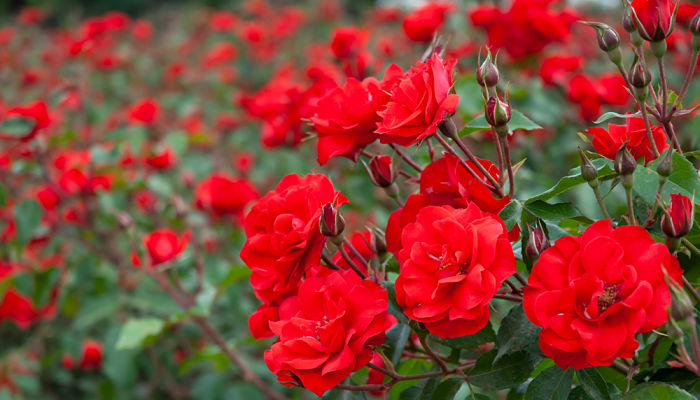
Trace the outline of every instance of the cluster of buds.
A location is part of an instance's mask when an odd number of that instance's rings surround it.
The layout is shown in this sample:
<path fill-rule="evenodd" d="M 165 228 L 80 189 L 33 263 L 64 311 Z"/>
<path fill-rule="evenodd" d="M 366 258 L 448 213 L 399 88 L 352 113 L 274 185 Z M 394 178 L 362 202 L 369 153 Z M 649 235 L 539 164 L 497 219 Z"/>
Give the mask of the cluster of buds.
<path fill-rule="evenodd" d="M 488 124 L 493 127 L 500 137 L 505 137 L 508 133 L 508 129 L 507 125 L 511 118 L 511 108 L 508 99 L 507 87 L 505 101 L 498 96 L 496 87 L 500 79 L 500 74 L 489 52 L 486 58 L 476 70 L 476 78 L 478 83 L 482 88 L 482 95 L 484 99 L 484 106 L 485 118 Z"/>

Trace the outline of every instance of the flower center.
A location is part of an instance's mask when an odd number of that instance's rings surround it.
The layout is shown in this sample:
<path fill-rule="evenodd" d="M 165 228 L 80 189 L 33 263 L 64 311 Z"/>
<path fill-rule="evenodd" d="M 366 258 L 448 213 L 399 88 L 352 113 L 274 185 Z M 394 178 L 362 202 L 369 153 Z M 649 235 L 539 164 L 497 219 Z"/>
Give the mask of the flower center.
<path fill-rule="evenodd" d="M 611 306 L 620 300 L 618 297 L 619 285 L 615 285 L 606 283 L 604 287 L 603 292 L 598 298 L 598 311 L 599 315 L 601 314 Z"/>

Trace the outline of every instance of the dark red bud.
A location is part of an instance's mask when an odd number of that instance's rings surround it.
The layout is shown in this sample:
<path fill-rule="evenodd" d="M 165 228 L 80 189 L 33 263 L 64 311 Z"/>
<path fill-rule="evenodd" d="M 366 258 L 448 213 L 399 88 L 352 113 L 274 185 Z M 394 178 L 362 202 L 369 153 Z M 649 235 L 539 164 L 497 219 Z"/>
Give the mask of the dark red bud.
<path fill-rule="evenodd" d="M 662 230 L 666 236 L 673 238 L 679 238 L 684 236 L 691 230 L 693 223 L 693 204 L 689 198 L 680 194 L 671 194 L 670 196 L 671 200 L 665 214 L 662 216 L 661 225 Z"/>
<path fill-rule="evenodd" d="M 334 206 L 332 203 L 327 203 L 322 208 L 319 224 L 320 230 L 323 235 L 332 238 L 337 237 L 343 233 L 345 226 L 345 222 L 342 216 Z"/>

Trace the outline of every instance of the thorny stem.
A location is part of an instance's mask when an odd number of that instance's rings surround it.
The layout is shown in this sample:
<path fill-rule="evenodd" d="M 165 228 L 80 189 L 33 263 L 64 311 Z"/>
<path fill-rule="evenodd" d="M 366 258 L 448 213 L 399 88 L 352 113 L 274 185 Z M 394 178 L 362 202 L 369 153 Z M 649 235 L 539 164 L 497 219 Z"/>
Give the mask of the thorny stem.
<path fill-rule="evenodd" d="M 502 191 L 498 186 L 499 185 L 494 186 L 484 181 L 457 153 L 441 135 L 436 133 L 435 137 L 436 137 L 439 143 L 450 153 L 459 159 L 461 165 L 476 179 L 481 183 L 487 187 L 491 192 L 495 193 L 501 197 L 503 196 Z M 486 176 L 493 180 L 493 178 L 489 175 Z"/>
<path fill-rule="evenodd" d="M 351 391 L 376 391 L 386 389 L 391 387 L 398 382 L 409 380 L 416 380 L 444 375 L 443 371 L 432 371 L 420 374 L 410 375 L 405 375 L 391 374 L 387 369 L 373 367 L 373 364 L 367 364 L 372 368 L 384 373 L 391 378 L 388 382 L 381 384 L 357 385 L 352 385 L 340 384 L 335 387 L 339 389 Z M 447 375 L 454 374 L 460 372 L 464 369 L 474 367 L 475 361 L 470 361 L 447 371 Z M 384 371 L 388 372 L 390 373 L 385 373 Z"/>
<path fill-rule="evenodd" d="M 267 398 L 278 400 L 288 400 L 288 398 L 274 390 L 256 374 L 251 370 L 234 349 L 230 348 L 219 332 L 211 325 L 207 319 L 201 316 L 192 316 L 192 319 L 200 328 L 220 349 L 240 371 L 243 378 L 259 387 L 263 392 Z M 187 297 L 180 294 L 172 285 L 164 274 L 153 271 L 146 268 L 147 274 L 156 280 L 162 289 L 185 311 L 187 311 L 193 304 L 192 300 Z"/>
<path fill-rule="evenodd" d="M 342 270 L 342 268 L 340 267 L 327 256 L 326 255 L 322 253 L 321 256 L 322 261 L 323 261 L 328 268 L 335 270 Z"/>
<path fill-rule="evenodd" d="M 633 225 L 637 225 L 637 220 L 636 220 L 634 212 L 632 196 L 632 192 L 631 188 L 625 188 L 625 192 L 627 201 L 628 214 L 629 220 L 629 224 Z"/>
<path fill-rule="evenodd" d="M 505 175 L 504 166 L 503 153 L 503 149 L 501 145 L 500 139 L 498 135 L 492 135 L 494 144 L 496 148 L 498 160 L 499 180 L 499 186 L 502 187 L 504 180 Z"/>
<path fill-rule="evenodd" d="M 437 355 L 429 345 L 428 342 L 428 334 L 419 334 L 418 336 L 421 344 L 428 355 L 437 363 L 443 374 L 447 374 L 449 370 L 447 366 L 445 361 Z"/>
<path fill-rule="evenodd" d="M 398 154 L 400 158 L 413 168 L 419 173 L 423 171 L 423 168 L 419 166 L 416 162 L 401 149 L 399 147 L 392 143 L 388 145 Z"/>
<path fill-rule="evenodd" d="M 684 245 L 692 252 L 699 256 L 700 256 L 700 249 L 699 249 L 695 246 L 686 238 L 682 238 L 681 240 Z"/>
<path fill-rule="evenodd" d="M 643 47 L 643 43 L 642 45 L 636 47 L 637 51 L 638 54 L 644 66 L 648 66 L 647 62 L 646 61 L 645 55 Z M 653 88 L 650 91 L 652 95 L 653 101 L 658 104 L 659 101 L 655 91 Z"/>
<path fill-rule="evenodd" d="M 509 197 L 513 198 L 514 192 L 514 179 L 511 159 L 510 156 L 510 150 L 508 141 L 506 136 L 499 139 L 502 141 L 502 145 L 505 159 L 504 159 L 508 174 L 509 186 Z M 496 134 L 495 130 L 493 127 L 494 134 Z"/>
<path fill-rule="evenodd" d="M 666 112 L 668 108 L 668 95 L 667 82 L 663 58 L 657 58 L 658 62 L 660 79 L 662 92 L 662 101 L 661 105 L 662 117 L 666 118 L 670 116 Z"/>
<path fill-rule="evenodd" d="M 653 134 L 651 130 L 651 124 L 649 120 L 645 101 L 640 101 L 640 108 L 645 127 L 648 139 L 651 145 L 655 158 L 658 158 L 660 154 L 654 139 Z"/>
<path fill-rule="evenodd" d="M 700 52 L 694 50 L 691 57 L 691 61 L 688 68 L 683 85 L 669 113 L 670 117 L 674 114 L 678 107 L 681 103 L 686 93 L 690 83 L 694 75 Z"/>
<path fill-rule="evenodd" d="M 356 258 L 360 261 L 367 271 L 371 270 L 370 269 L 368 263 L 364 258 L 354 246 L 347 238 L 343 237 L 343 242 L 350 250 Z"/>
<path fill-rule="evenodd" d="M 345 249 L 342 244 L 338 244 L 337 246 L 342 256 L 348 264 L 353 271 L 363 279 L 366 279 L 366 276 L 364 274 L 351 258 Z"/>
<path fill-rule="evenodd" d="M 599 188 L 596 186 L 591 188 L 593 189 L 593 190 L 600 209 L 603 213 L 606 218 L 614 224 L 614 223 L 603 201 Z"/>
<path fill-rule="evenodd" d="M 519 272 L 516 272 L 513 276 L 516 278 L 521 285 L 526 286 L 527 284 L 527 282 L 522 276 Z"/>
<path fill-rule="evenodd" d="M 696 304 L 700 304 L 700 295 L 693 285 L 692 284 L 685 276 L 682 276 L 682 281 L 684 286 L 690 294 Z"/>
<path fill-rule="evenodd" d="M 662 119 L 662 125 L 667 135 L 672 141 L 672 146 L 677 150 L 680 155 L 683 155 L 683 152 L 677 138 L 673 125 L 671 121 L 666 119 Z"/>

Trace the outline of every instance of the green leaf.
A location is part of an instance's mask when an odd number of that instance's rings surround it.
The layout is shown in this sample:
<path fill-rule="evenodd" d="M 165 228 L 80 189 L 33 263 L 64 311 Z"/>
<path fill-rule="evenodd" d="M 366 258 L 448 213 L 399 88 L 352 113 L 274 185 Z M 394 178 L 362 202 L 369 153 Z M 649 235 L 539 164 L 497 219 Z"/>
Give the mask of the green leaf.
<path fill-rule="evenodd" d="M 129 349 L 141 347 L 149 337 L 158 335 L 161 332 L 165 325 L 163 320 L 151 317 L 145 318 L 133 318 L 128 320 L 121 330 L 116 345 L 116 349 Z"/>
<path fill-rule="evenodd" d="M 690 400 L 695 400 L 695 397 L 683 390 L 675 386 L 664 383 L 650 383 L 637 386 L 619 399 L 622 400 Z"/>
<path fill-rule="evenodd" d="M 496 355 L 496 351 L 494 350 L 483 355 L 477 360 L 476 364 L 469 374 L 470 383 L 475 386 L 488 390 L 498 390 L 510 388 L 528 379 L 540 357 L 528 352 L 510 352 L 494 362 Z"/>
<path fill-rule="evenodd" d="M 165 140 L 170 146 L 179 158 L 184 154 L 187 149 L 188 145 L 188 137 L 186 133 L 182 132 L 173 132 L 166 136 Z"/>
<path fill-rule="evenodd" d="M 557 366 L 552 366 L 541 372 L 528 386 L 525 396 L 525 400 L 541 400 L 550 399 L 552 400 L 565 399 L 571 390 L 571 385 L 573 380 L 574 370 L 570 367 L 565 371 Z"/>
<path fill-rule="evenodd" d="M 541 129 L 542 127 L 517 110 L 512 110 L 511 119 L 507 125 L 511 132 L 517 130 L 528 130 Z M 478 131 L 490 130 L 491 128 L 486 119 L 484 114 L 481 114 L 468 122 L 462 130 L 458 134 L 460 137 L 465 136 Z"/>
<path fill-rule="evenodd" d="M 700 181 L 696 170 L 691 162 L 675 152 L 672 159 L 673 163 L 673 171 L 664 186 L 661 194 L 664 199 L 668 199 L 671 193 L 680 193 L 692 199 L 694 193 L 700 194 Z M 648 205 L 653 205 L 658 185 L 659 176 L 655 170 L 658 161 L 655 160 L 649 163 L 647 167 L 638 166 L 634 173 L 633 191 Z M 695 203 L 700 205 L 700 195 L 695 195 Z"/>
<path fill-rule="evenodd" d="M 23 245 L 27 243 L 35 233 L 40 223 L 42 215 L 42 208 L 35 200 L 25 200 L 14 208 L 14 215 L 16 224 L 17 238 L 19 244 Z"/>
<path fill-rule="evenodd" d="M 4 185 L 0 184 L 0 207 L 4 207 L 7 205 L 8 191 L 6 187 Z"/>
<path fill-rule="evenodd" d="M 435 391 L 431 397 L 432 400 L 436 400 L 453 399 L 455 395 L 465 381 L 461 378 L 449 378 L 438 385 Z"/>
<path fill-rule="evenodd" d="M 481 88 L 477 82 L 474 75 L 461 76 L 456 80 L 454 86 L 456 94 L 459 96 L 458 110 L 462 113 L 470 116 L 483 110 L 483 101 L 481 93 Z"/>
<path fill-rule="evenodd" d="M 510 230 L 520 221 L 522 207 L 519 201 L 513 200 L 502 209 L 498 215 L 502 219 L 505 224 L 507 229 Z"/>
<path fill-rule="evenodd" d="M 607 384 L 599 372 L 594 368 L 587 368 L 585 369 L 577 370 L 576 374 L 583 390 L 593 400 L 611 400 L 611 398 Z"/>
<path fill-rule="evenodd" d="M 444 345 L 451 347 L 451 348 L 464 349 L 474 348 L 486 343 L 493 342 L 496 340 L 496 336 L 490 322 L 487 325 L 475 334 L 447 339 L 441 338 L 434 335 L 430 336 L 431 340 Z"/>
<path fill-rule="evenodd" d="M 539 200 L 525 205 L 524 206 L 527 211 L 541 219 L 555 221 L 559 221 L 569 219 L 575 219 L 588 224 L 592 223 L 592 221 L 584 216 L 582 212 L 577 209 L 573 204 L 568 202 L 564 203 L 556 203 L 552 204 Z"/>
<path fill-rule="evenodd" d="M 497 335 L 498 351 L 495 358 L 497 360 L 509 353 L 520 351 L 526 351 L 535 352 L 539 351 L 538 337 L 541 328 L 533 324 L 526 316 L 523 307 L 519 304 L 511 309 L 503 319 Z"/>
<path fill-rule="evenodd" d="M 570 170 L 568 175 L 560 179 L 558 183 L 553 187 L 525 201 L 525 204 L 529 204 L 539 200 L 546 201 L 575 187 L 586 182 L 581 175 L 580 167 L 573 168 L 575 169 Z M 612 161 L 604 158 L 600 158 L 591 161 L 598 171 L 598 179 L 603 180 L 616 175 L 613 169 Z"/>
<path fill-rule="evenodd" d="M 613 118 L 626 118 L 633 117 L 636 115 L 632 114 L 621 114 L 613 112 L 606 112 L 593 122 L 595 124 L 599 124 Z"/>
<path fill-rule="evenodd" d="M 25 136 L 31 132 L 35 125 L 35 121 L 27 118 L 21 117 L 12 117 L 0 121 L 0 132 L 19 138 Z"/>
<path fill-rule="evenodd" d="M 397 323 L 388 330 L 386 334 L 385 343 L 389 345 L 389 351 L 387 356 L 395 367 L 399 362 L 406 344 L 411 334 L 411 329 L 407 324 Z"/>

